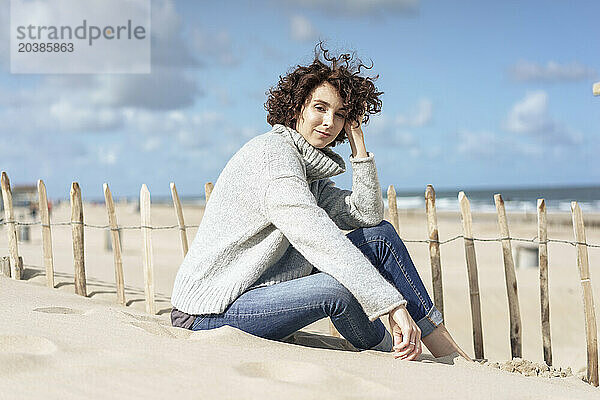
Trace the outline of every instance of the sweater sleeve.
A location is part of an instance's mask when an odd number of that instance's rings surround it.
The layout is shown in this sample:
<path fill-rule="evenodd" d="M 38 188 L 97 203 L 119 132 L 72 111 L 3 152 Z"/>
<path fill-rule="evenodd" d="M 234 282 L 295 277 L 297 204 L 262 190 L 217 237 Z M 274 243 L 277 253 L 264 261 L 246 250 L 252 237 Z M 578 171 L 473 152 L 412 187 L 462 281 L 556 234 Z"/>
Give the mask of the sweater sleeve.
<path fill-rule="evenodd" d="M 352 191 L 336 188 L 333 181 L 326 179 L 320 182 L 318 205 L 323 208 L 340 229 L 347 230 L 363 227 L 375 226 L 383 220 L 384 214 L 384 205 L 373 154 L 369 152 L 367 157 L 356 159 L 350 156 L 353 173 L 352 184 Z"/>
<path fill-rule="evenodd" d="M 324 209 L 318 206 L 315 197 L 311 192 L 305 179 L 295 174 L 286 174 L 270 179 L 264 193 L 264 210 L 267 218 L 311 264 L 321 271 L 331 275 L 350 291 L 361 305 L 370 320 L 373 321 L 397 307 L 407 303 L 399 291 L 384 278 L 357 247 L 348 239 L 327 214 Z"/>

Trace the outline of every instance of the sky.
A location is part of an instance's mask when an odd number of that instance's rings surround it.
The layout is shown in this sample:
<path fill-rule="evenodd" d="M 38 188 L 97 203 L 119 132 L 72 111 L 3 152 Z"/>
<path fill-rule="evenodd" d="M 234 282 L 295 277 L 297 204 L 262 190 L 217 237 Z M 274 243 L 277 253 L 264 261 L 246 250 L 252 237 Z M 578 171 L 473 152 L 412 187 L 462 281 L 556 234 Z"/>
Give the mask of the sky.
<path fill-rule="evenodd" d="M 203 195 L 205 182 L 214 181 L 233 154 L 250 139 L 271 129 L 266 121 L 265 94 L 290 68 L 311 62 L 319 39 L 334 53 L 351 52 L 374 67 L 369 72 L 382 94 L 383 108 L 364 128 L 366 149 L 374 154 L 382 189 L 394 184 L 396 191 L 424 190 L 428 183 L 439 189 L 459 189 L 598 185 L 600 178 L 600 97 L 592 96 L 592 83 L 600 81 L 599 1 L 509 1 L 353 0 L 321 2 L 316 0 L 212 1 L 151 0 L 151 74 L 10 74 L 10 1 L 0 0 L 0 170 L 7 172 L 13 184 L 31 184 L 43 178 L 50 198 L 68 198 L 71 182 L 79 181 L 84 199 L 103 199 L 102 184 L 107 181 L 114 196 L 138 196 L 142 183 L 147 184 L 153 196 L 169 196 L 169 182 L 176 182 L 180 197 Z M 346 143 L 333 148 L 346 159 L 347 172 L 334 178 L 338 187 L 351 188 L 350 146 Z"/>

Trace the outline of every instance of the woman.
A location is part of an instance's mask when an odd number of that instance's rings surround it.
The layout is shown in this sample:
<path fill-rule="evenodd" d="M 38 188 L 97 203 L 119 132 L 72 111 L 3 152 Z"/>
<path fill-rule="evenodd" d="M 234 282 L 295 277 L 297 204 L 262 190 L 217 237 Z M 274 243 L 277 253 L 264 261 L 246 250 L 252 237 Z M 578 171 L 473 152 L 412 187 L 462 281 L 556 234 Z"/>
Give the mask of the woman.
<path fill-rule="evenodd" d="M 358 76 L 363 63 L 355 62 L 347 53 L 334 58 L 320 45 L 312 65 L 298 67 L 280 80 L 277 86 L 271 89 L 265 105 L 272 130 L 249 141 L 228 162 L 216 182 L 196 236 L 177 274 L 172 297 L 172 325 L 194 330 L 204 330 L 229 325 L 261 337 L 279 340 L 322 318 L 329 317 L 339 332 L 356 348 L 395 352 L 395 358 L 414 360 L 421 352 L 421 340 L 436 357 L 457 352 L 468 359 L 443 326 L 441 314 L 432 303 L 404 245 L 391 225 L 383 220 L 384 206 L 373 155 L 366 150 L 361 124 L 381 110 L 380 94 L 370 78 Z M 329 148 L 346 140 L 350 142 L 353 177 L 352 191 L 337 189 L 329 178 L 345 171 L 344 160 Z M 387 314 L 393 337 L 378 318 Z M 342 230 L 354 230 L 345 236 Z"/>

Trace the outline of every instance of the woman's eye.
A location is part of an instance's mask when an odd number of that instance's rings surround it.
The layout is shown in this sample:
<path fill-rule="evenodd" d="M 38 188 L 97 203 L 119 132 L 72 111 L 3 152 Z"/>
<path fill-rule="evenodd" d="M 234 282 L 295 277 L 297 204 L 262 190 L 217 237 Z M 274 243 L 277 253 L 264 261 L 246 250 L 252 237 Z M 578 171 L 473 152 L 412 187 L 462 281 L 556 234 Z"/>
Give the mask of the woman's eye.
<path fill-rule="evenodd" d="M 338 113 L 337 116 L 344 119 L 347 117 L 343 114 Z"/>
<path fill-rule="evenodd" d="M 316 109 L 320 111 L 325 111 L 324 107 L 318 105 L 314 107 L 316 108 Z"/>

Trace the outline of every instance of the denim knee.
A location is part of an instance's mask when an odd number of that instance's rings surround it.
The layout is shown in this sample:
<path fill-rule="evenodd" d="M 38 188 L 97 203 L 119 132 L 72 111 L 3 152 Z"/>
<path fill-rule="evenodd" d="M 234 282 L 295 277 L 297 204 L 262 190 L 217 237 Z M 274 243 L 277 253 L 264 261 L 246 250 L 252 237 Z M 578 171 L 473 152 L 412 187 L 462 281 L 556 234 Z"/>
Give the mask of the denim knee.
<path fill-rule="evenodd" d="M 382 237 L 395 244 L 398 245 L 397 250 L 401 252 L 405 256 L 408 252 L 408 251 L 404 243 L 391 223 L 385 220 L 384 220 L 377 225 L 372 227 L 363 228 L 364 234 L 365 237 L 372 236 L 378 236 Z"/>
<path fill-rule="evenodd" d="M 338 281 L 330 275 L 323 273 L 323 280 L 324 286 L 321 287 L 322 291 L 326 298 L 329 298 L 329 303 L 331 307 L 328 312 L 333 316 L 343 313 L 350 304 L 357 303 L 357 301 L 350 291 Z"/>
<path fill-rule="evenodd" d="M 382 236 L 389 237 L 397 236 L 397 233 L 393 225 L 389 222 L 385 220 L 382 220 L 379 224 L 371 227 L 362 228 L 369 231 L 369 233 L 376 232 L 382 235 Z"/>

